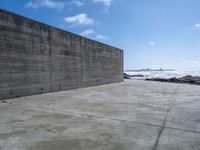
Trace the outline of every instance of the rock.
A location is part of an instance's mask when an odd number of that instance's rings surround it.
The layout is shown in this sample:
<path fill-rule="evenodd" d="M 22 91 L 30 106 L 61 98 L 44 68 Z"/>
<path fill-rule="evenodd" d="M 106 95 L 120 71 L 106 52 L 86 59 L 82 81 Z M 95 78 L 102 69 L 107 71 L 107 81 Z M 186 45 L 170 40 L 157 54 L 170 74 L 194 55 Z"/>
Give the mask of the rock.
<path fill-rule="evenodd" d="M 1 100 L 2 103 L 7 103 L 7 101 L 5 100 Z"/>
<path fill-rule="evenodd" d="M 196 86 L 197 85 L 200 85 L 200 81 L 195 81 Z"/>
<path fill-rule="evenodd" d="M 124 79 L 131 79 L 131 76 L 125 73 L 124 74 Z"/>
<path fill-rule="evenodd" d="M 144 75 L 138 74 L 134 75 L 129 75 L 132 77 L 144 77 Z"/>
<path fill-rule="evenodd" d="M 126 73 L 124 73 L 124 79 L 131 79 L 135 77 L 144 77 L 144 75 L 138 74 L 134 75 L 130 75 Z"/>
<path fill-rule="evenodd" d="M 167 82 L 178 83 L 182 83 L 193 84 L 200 85 L 200 76 L 194 76 L 189 75 L 179 78 L 174 77 L 172 78 L 167 79 L 163 78 L 149 78 L 145 80 L 152 81 Z"/>

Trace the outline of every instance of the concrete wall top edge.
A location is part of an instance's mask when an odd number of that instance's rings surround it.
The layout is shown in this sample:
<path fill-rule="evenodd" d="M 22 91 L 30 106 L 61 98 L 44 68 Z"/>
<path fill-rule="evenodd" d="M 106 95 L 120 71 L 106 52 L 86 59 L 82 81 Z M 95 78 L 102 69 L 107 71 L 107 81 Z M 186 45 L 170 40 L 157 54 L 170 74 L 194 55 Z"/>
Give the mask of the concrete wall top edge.
<path fill-rule="evenodd" d="M 81 39 L 86 39 L 90 42 L 94 42 L 95 44 L 102 45 L 106 47 L 112 48 L 119 51 L 123 54 L 123 50 L 121 49 L 107 44 L 97 41 L 91 39 L 77 34 L 70 32 L 69 31 L 58 28 L 51 25 L 46 24 L 44 23 L 30 18 L 17 14 L 4 9 L 1 9 L 0 7 L 0 13 L 8 14 L 13 16 L 22 18 L 29 21 L 33 23 L 42 25 L 48 28 L 52 28 L 53 30 L 57 30 L 58 32 L 62 32 L 70 34 L 73 36 L 79 37 Z"/>

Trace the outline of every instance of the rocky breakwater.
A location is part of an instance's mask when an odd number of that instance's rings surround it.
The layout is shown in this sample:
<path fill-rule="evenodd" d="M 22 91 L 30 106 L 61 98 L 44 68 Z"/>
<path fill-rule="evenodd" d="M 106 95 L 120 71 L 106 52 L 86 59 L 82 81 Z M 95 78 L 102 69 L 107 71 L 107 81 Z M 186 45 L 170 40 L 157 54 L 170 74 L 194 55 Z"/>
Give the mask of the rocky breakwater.
<path fill-rule="evenodd" d="M 144 77 L 144 75 L 138 74 L 134 75 L 130 75 L 126 73 L 124 73 L 124 79 L 130 79 L 139 77 L 140 78 Z"/>
<path fill-rule="evenodd" d="M 148 78 L 145 80 L 150 81 L 155 81 L 164 82 L 179 83 L 191 84 L 200 85 L 200 76 L 194 76 L 189 75 L 179 78 L 174 77 L 172 78 L 167 79 L 163 78 Z"/>

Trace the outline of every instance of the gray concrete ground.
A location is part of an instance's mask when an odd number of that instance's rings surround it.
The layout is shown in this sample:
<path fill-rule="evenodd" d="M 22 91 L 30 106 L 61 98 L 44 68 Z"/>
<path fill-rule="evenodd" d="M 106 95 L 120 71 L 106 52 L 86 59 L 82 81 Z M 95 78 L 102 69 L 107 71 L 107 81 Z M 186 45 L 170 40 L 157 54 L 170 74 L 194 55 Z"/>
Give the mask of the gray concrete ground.
<path fill-rule="evenodd" d="M 165 150 L 169 149 L 176 150 L 200 150 L 200 86 L 144 81 L 126 80 L 126 82 L 85 88 L 59 92 L 6 100 L 0 102 L 0 149 L 3 150 Z"/>

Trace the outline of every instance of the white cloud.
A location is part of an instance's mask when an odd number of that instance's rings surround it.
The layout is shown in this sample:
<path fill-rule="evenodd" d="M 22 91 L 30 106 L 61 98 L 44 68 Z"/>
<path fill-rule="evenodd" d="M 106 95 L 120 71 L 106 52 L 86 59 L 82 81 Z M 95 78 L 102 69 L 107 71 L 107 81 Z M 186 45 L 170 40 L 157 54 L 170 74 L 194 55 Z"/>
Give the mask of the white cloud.
<path fill-rule="evenodd" d="M 192 26 L 195 27 L 193 28 L 200 29 L 200 23 L 198 23 Z"/>
<path fill-rule="evenodd" d="M 89 18 L 87 14 L 83 13 L 80 14 L 75 16 L 71 16 L 64 18 L 64 21 L 68 23 L 70 23 L 82 25 L 93 25 L 95 21 L 93 19 Z"/>
<path fill-rule="evenodd" d="M 155 41 L 150 41 L 149 44 L 151 46 L 156 46 L 156 45 Z"/>
<path fill-rule="evenodd" d="M 84 6 L 84 3 L 78 0 L 74 0 L 70 3 L 80 7 Z"/>
<path fill-rule="evenodd" d="M 109 7 L 113 1 L 114 0 L 93 0 L 94 2 L 98 2 L 103 4 L 107 7 Z"/>
<path fill-rule="evenodd" d="M 87 29 L 89 30 L 86 30 L 80 33 L 81 36 L 86 36 L 87 37 L 95 34 L 97 33 L 93 30 L 91 29 Z"/>
<path fill-rule="evenodd" d="M 109 12 L 109 9 L 110 5 L 115 1 L 113 0 L 93 0 L 93 2 L 98 3 L 102 3 L 103 4 L 105 8 L 103 12 L 106 14 L 110 13 Z"/>
<path fill-rule="evenodd" d="M 25 7 L 28 8 L 32 8 L 36 9 L 41 7 L 45 7 L 58 10 L 62 10 L 64 8 L 65 4 L 59 1 L 47 0 L 30 0 L 26 5 L 25 3 Z"/>
<path fill-rule="evenodd" d="M 108 40 L 108 37 L 98 34 L 95 36 L 96 41 L 97 40 L 103 41 Z"/>
<path fill-rule="evenodd" d="M 81 36 L 85 36 L 99 41 L 107 41 L 109 38 L 100 34 L 97 34 L 93 29 L 89 29 L 87 30 L 86 30 L 80 33 Z"/>

